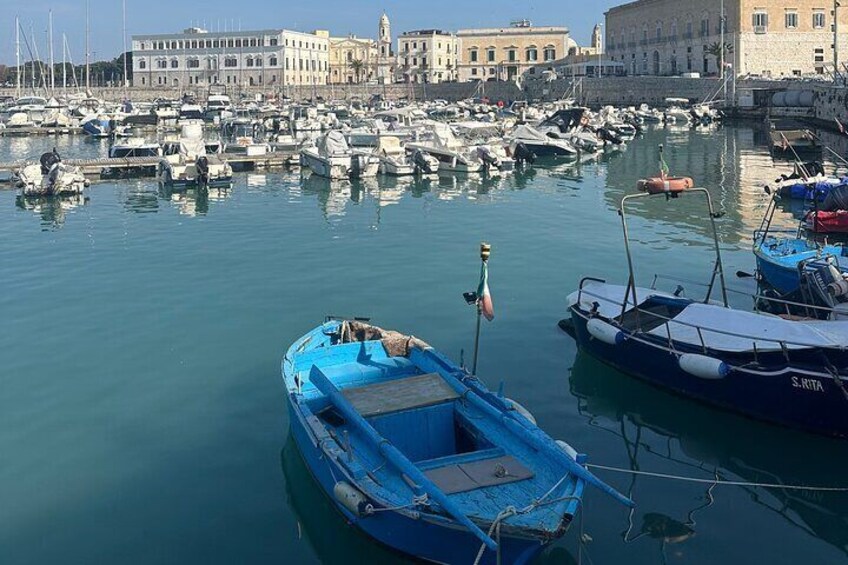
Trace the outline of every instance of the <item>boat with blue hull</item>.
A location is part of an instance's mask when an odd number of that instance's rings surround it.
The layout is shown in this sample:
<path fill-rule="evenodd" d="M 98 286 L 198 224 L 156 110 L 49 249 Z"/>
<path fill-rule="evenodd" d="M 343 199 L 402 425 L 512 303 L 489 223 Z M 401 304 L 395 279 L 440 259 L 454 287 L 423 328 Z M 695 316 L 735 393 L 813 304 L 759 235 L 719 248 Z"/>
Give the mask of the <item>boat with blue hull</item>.
<path fill-rule="evenodd" d="M 782 295 L 787 296 L 799 291 L 805 265 L 827 260 L 842 272 L 848 272 L 848 250 L 841 244 L 822 243 L 805 237 L 801 230 L 794 230 L 790 232 L 773 231 L 771 227 L 774 214 L 777 208 L 777 198 L 772 198 L 760 227 L 754 234 L 753 252 L 756 258 L 757 270 L 761 281 Z"/>
<path fill-rule="evenodd" d="M 296 341 L 286 353 L 282 366 L 293 436 L 311 473 L 346 519 L 376 540 L 396 550 L 435 563 L 527 563 L 553 541 L 564 535 L 578 510 L 587 484 L 602 490 L 630 507 L 632 502 L 585 470 L 585 457 L 563 442 L 555 442 L 531 421 L 532 416 L 511 401 L 488 391 L 480 381 L 416 338 L 360 322 L 330 320 Z"/>
<path fill-rule="evenodd" d="M 729 308 L 712 202 L 706 189 L 689 189 L 686 193 L 704 194 L 707 201 L 715 240 L 716 262 L 704 301 L 697 301 L 672 293 L 636 286 L 627 228 L 626 203 L 635 198 L 650 198 L 645 194 L 625 196 L 619 209 L 624 229 L 630 275 L 627 286 L 611 285 L 602 280 L 586 278 L 568 299 L 570 318 L 562 321 L 561 327 L 573 335 L 581 349 L 622 372 L 676 393 L 757 419 L 830 436 L 848 437 L 848 322 L 816 319 L 792 319 Z M 717 289 L 721 292 L 718 303 L 711 298 Z"/>

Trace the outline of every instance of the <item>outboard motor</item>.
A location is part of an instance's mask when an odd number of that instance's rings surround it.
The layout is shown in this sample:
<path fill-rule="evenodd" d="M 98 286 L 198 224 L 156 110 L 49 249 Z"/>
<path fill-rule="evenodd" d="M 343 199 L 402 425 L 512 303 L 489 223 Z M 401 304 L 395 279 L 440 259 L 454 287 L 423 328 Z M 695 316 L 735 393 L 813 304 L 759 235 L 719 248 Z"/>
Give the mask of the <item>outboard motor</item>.
<path fill-rule="evenodd" d="M 602 140 L 606 143 L 610 143 L 614 145 L 621 145 L 624 141 L 610 128 L 604 127 L 599 129 L 599 133 Z"/>
<path fill-rule="evenodd" d="M 416 172 L 423 174 L 431 174 L 435 171 L 432 170 L 431 164 L 426 157 L 426 155 L 420 150 L 416 150 L 412 156 L 412 161 L 415 168 Z"/>
<path fill-rule="evenodd" d="M 209 181 L 209 162 L 207 157 L 202 156 L 197 159 L 195 164 L 197 172 L 197 180 L 199 185 L 203 186 L 207 186 Z"/>
<path fill-rule="evenodd" d="M 520 164 L 527 163 L 531 165 L 535 163 L 537 156 L 522 142 L 518 142 L 515 147 L 513 155 L 516 163 Z"/>
<path fill-rule="evenodd" d="M 42 175 L 46 175 L 52 170 L 53 166 L 61 162 L 61 158 L 55 149 L 55 147 L 53 151 L 44 153 L 40 158 L 40 162 L 41 170 Z"/>
<path fill-rule="evenodd" d="M 57 161 L 51 168 L 47 176 L 46 191 L 48 196 L 52 196 L 57 194 L 57 186 L 59 179 L 61 175 L 61 163 Z"/>
<path fill-rule="evenodd" d="M 480 159 L 486 164 L 487 168 L 491 166 L 498 168 L 500 167 L 500 161 L 498 157 L 494 154 L 490 148 L 483 146 L 477 146 L 477 154 Z"/>

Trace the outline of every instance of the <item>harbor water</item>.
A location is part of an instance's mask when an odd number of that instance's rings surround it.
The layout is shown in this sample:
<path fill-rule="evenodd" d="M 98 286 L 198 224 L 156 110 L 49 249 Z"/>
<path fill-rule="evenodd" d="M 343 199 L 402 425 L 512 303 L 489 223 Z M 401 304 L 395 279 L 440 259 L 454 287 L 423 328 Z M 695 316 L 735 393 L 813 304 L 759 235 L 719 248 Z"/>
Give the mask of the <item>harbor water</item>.
<path fill-rule="evenodd" d="M 638 179 L 658 172 L 657 146 L 662 143 L 671 172 L 691 176 L 708 188 L 722 216 L 718 221 L 729 287 L 752 292 L 754 283 L 735 274 L 754 270 L 751 242 L 769 200 L 762 187 L 792 166 L 771 161 L 765 134 L 744 126 L 699 130 L 652 130 L 620 152 L 496 178 L 378 179 L 339 184 L 286 171 L 239 173 L 232 189 L 167 193 L 148 178 L 94 183 L 82 199 L 44 202 L 19 201 L 12 190 L 0 190 L 0 520 L 0 564 L 325 563 L 408 563 L 350 528 L 312 480 L 289 436 L 280 362 L 287 345 L 330 315 L 367 317 L 382 326 L 413 333 L 458 360 L 471 358 L 475 317 L 461 295 L 477 287 L 479 242 L 491 242 L 490 282 L 497 318 L 482 328 L 480 378 L 527 407 L 551 436 L 568 441 L 598 465 L 707 480 L 701 483 L 594 470 L 601 477 L 639 503 L 632 513 L 596 492 L 587 490 L 584 513 L 568 535 L 544 553 L 540 563 L 780 563 L 848 563 L 848 494 L 769 487 L 711 485 L 713 479 L 775 485 L 847 486 L 848 443 L 790 431 L 708 408 L 639 383 L 581 354 L 556 323 L 566 315 L 566 297 L 586 275 L 624 283 L 627 270 L 616 206 Z M 699 298 L 712 270 L 713 251 L 708 222 L 698 201 L 685 199 L 636 204 L 631 223 L 638 283 L 650 286 L 655 275 L 673 275 L 688 282 L 657 282 Z M 0 140 L 0 162 L 32 157 L 55 146 L 63 157 L 104 156 L 106 144 L 67 137 Z M 779 211 L 778 222 L 790 228 L 795 210 Z M 736 306 L 751 307 L 750 299 L 734 296 Z"/>

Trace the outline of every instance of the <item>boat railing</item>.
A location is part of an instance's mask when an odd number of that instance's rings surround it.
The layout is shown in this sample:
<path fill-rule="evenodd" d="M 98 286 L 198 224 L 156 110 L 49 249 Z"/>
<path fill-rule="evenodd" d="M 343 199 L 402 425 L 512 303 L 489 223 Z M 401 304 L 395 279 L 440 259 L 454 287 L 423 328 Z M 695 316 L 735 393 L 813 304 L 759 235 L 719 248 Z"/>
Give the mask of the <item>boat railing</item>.
<path fill-rule="evenodd" d="M 829 315 L 836 313 L 844 315 L 844 312 L 839 312 L 834 307 L 816 305 L 789 300 L 782 298 L 767 296 L 758 292 L 756 294 L 728 287 L 727 289 L 728 293 L 752 299 L 756 310 L 761 311 L 757 306 L 757 301 L 765 301 L 786 307 L 786 315 L 792 315 L 789 307 L 795 307 L 825 313 Z M 709 285 L 695 281 L 683 279 L 679 277 L 660 275 L 655 275 L 653 283 L 650 288 L 657 291 L 656 284 L 657 280 L 665 280 L 675 282 L 688 284 L 708 288 Z"/>
<path fill-rule="evenodd" d="M 677 354 L 681 354 L 674 346 L 674 340 L 672 336 L 670 324 L 673 323 L 677 325 L 694 329 L 698 335 L 702 351 L 706 354 L 709 350 L 704 339 L 703 332 L 708 332 L 725 336 L 752 340 L 752 348 L 756 357 L 757 349 L 757 343 L 771 343 L 779 345 L 788 361 L 789 352 L 787 346 L 793 346 L 805 348 L 822 348 L 822 343 L 812 343 L 783 339 L 776 339 L 768 337 L 758 337 L 722 329 L 714 328 L 666 317 L 658 313 L 641 309 L 638 305 L 626 302 L 622 303 L 609 297 L 586 290 L 581 286 L 578 298 L 582 303 L 582 294 L 619 307 L 626 311 L 630 305 L 633 310 L 663 321 L 668 342 L 667 351 Z M 638 338 L 636 334 L 645 333 L 638 330 L 634 332 L 627 332 L 627 339 L 636 339 L 641 342 L 651 345 L 657 345 Z M 825 349 L 836 349 L 843 351 L 848 348 L 848 344 L 844 346 L 829 346 Z"/>

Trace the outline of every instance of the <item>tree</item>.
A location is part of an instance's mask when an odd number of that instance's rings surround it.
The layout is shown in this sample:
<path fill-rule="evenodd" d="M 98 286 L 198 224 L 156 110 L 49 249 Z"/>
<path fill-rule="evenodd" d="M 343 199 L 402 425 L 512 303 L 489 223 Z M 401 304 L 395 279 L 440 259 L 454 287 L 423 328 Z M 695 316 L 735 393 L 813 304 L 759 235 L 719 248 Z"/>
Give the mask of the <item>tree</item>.
<path fill-rule="evenodd" d="M 357 84 L 361 82 L 362 73 L 365 67 L 365 62 L 359 59 L 353 59 L 349 64 L 349 66 L 353 71 L 355 75 Z"/>
<path fill-rule="evenodd" d="M 716 57 L 716 59 L 720 59 L 722 55 L 722 47 L 720 42 L 715 42 L 704 47 L 704 51 L 705 55 L 710 55 Z M 725 59 L 728 55 L 733 53 L 733 45 L 729 43 L 725 43 L 724 46 Z"/>

